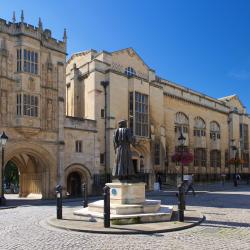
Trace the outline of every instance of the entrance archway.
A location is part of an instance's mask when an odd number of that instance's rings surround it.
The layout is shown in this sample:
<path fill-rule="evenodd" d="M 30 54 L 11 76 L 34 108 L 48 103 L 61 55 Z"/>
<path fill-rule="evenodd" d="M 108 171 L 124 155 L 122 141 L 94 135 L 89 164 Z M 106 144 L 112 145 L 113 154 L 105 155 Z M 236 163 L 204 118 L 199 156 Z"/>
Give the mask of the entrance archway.
<path fill-rule="evenodd" d="M 15 164 L 18 169 L 19 175 L 19 197 L 42 198 L 49 198 L 51 190 L 50 189 L 51 183 L 50 172 L 53 168 L 56 169 L 56 164 L 49 152 L 42 147 L 36 144 L 30 143 L 24 143 L 20 144 L 19 143 L 10 145 L 6 151 L 6 167 L 11 163 Z"/>
<path fill-rule="evenodd" d="M 65 169 L 65 182 L 67 185 L 66 189 L 68 195 L 73 197 L 80 196 L 82 193 L 82 185 L 83 183 L 87 184 L 87 188 L 88 194 L 91 194 L 92 190 L 92 178 L 91 173 L 88 168 L 81 164 L 80 164 L 74 163 L 76 164 L 72 164 Z"/>

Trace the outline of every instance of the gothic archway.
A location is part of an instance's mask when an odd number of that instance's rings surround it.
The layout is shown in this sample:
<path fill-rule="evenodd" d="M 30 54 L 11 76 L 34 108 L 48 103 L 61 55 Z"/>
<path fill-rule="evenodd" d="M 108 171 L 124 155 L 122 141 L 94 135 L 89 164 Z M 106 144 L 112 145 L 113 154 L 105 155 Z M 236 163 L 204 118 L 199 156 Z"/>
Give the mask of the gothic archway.
<path fill-rule="evenodd" d="M 26 142 L 9 145 L 6 149 L 6 167 L 10 161 L 15 164 L 18 169 L 19 173 L 19 197 L 49 198 L 52 192 L 51 187 L 51 175 L 55 178 L 52 173 L 55 172 L 56 166 L 56 162 L 48 151 L 39 145 L 30 143 L 24 143 Z"/>
<path fill-rule="evenodd" d="M 65 172 L 64 177 L 65 175 L 66 190 L 68 194 L 69 195 L 75 197 L 73 196 L 77 196 L 81 195 L 81 187 L 83 183 L 86 183 L 87 185 L 88 194 L 91 194 L 92 190 L 92 177 L 91 173 L 88 168 L 81 164 L 74 163 L 74 164 L 69 165 L 65 170 Z"/>

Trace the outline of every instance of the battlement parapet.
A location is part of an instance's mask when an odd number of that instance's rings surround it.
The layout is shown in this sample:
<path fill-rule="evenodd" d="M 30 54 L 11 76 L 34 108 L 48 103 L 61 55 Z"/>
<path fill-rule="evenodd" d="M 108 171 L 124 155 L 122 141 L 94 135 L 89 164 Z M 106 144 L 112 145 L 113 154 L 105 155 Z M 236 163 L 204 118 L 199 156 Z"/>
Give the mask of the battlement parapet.
<path fill-rule="evenodd" d="M 5 20 L 0 18 L 0 32 L 8 34 L 13 36 L 24 35 L 28 36 L 37 40 L 41 42 L 43 46 L 53 49 L 66 54 L 66 40 L 62 41 L 60 41 L 52 37 L 52 33 L 51 30 L 47 29 L 43 29 L 24 22 L 12 23 L 14 22 L 8 22 Z"/>

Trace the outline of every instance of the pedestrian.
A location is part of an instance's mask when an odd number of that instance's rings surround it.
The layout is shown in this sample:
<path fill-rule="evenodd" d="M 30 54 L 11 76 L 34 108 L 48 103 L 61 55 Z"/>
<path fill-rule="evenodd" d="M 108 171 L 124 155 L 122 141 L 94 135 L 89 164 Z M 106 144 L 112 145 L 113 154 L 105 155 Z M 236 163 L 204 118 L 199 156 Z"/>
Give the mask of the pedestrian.
<path fill-rule="evenodd" d="M 159 184 L 159 190 L 163 189 L 162 188 L 162 183 L 161 176 L 158 174 L 157 180 Z"/>
<path fill-rule="evenodd" d="M 237 184 L 239 184 L 239 182 L 241 179 L 240 175 L 238 173 L 236 176 Z"/>
<path fill-rule="evenodd" d="M 186 195 L 191 189 L 192 191 L 193 196 L 197 195 L 196 194 L 193 186 L 193 174 L 192 177 L 189 181 L 189 184 L 187 189 L 185 193 Z"/>

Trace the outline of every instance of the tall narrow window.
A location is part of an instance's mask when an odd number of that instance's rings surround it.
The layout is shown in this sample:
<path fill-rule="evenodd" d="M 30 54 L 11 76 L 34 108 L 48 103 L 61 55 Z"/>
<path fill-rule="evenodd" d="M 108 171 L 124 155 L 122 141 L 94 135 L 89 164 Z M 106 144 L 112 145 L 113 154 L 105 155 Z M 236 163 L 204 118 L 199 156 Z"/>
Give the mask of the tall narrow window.
<path fill-rule="evenodd" d="M 155 143 L 155 150 L 154 159 L 155 165 L 160 165 L 160 143 Z"/>
<path fill-rule="evenodd" d="M 240 124 L 240 133 L 241 145 L 241 149 L 246 150 L 250 149 L 249 148 L 249 139 L 248 128 L 248 124 Z"/>
<path fill-rule="evenodd" d="M 75 142 L 75 151 L 79 153 L 82 152 L 82 141 L 78 140 Z"/>
<path fill-rule="evenodd" d="M 105 155 L 106 154 L 102 153 L 100 155 L 100 164 L 104 164 L 105 159 Z"/>
<path fill-rule="evenodd" d="M 134 94 L 135 93 L 131 92 L 129 94 L 129 126 L 132 132 L 133 135 L 134 133 L 134 108 L 133 110 L 134 104 Z"/>
<path fill-rule="evenodd" d="M 17 94 L 16 99 L 16 114 L 19 116 L 21 116 L 22 104 L 22 95 L 21 94 Z"/>
<path fill-rule="evenodd" d="M 21 49 L 17 49 L 17 72 L 23 71 L 22 70 L 22 50 Z"/>
<path fill-rule="evenodd" d="M 242 158 L 244 162 L 243 165 L 244 169 L 245 168 L 249 167 L 249 153 L 248 152 L 244 152 L 243 154 L 242 152 Z"/>
<path fill-rule="evenodd" d="M 103 109 L 101 109 L 101 118 L 105 118 L 105 110 Z"/>
<path fill-rule="evenodd" d="M 139 136 L 143 136 L 148 137 L 148 129 L 149 123 L 148 118 L 149 120 L 148 111 L 148 96 L 137 92 L 135 92 L 135 134 Z"/>

